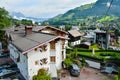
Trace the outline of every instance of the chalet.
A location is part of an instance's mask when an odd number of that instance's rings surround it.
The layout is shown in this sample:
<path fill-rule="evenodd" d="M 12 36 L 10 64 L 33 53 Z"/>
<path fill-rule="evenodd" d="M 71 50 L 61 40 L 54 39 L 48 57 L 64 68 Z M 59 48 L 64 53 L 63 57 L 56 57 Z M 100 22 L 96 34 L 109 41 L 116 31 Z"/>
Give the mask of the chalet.
<path fill-rule="evenodd" d="M 8 48 L 10 52 L 10 56 L 12 60 L 16 63 L 21 73 L 24 77 L 27 80 L 32 80 L 32 77 L 35 75 L 37 75 L 38 70 L 42 68 L 43 68 L 47 69 L 49 73 L 50 73 L 52 77 L 57 77 L 57 70 L 61 69 L 61 64 L 64 59 L 65 61 L 66 55 L 66 48 L 65 50 L 67 43 L 67 33 L 56 28 L 48 26 L 24 26 L 14 27 L 15 26 L 5 29 L 7 36 L 9 40 L 8 41 Z"/>
<path fill-rule="evenodd" d="M 83 34 L 85 33 L 81 33 L 77 30 L 72 30 L 68 31 L 69 35 L 69 39 L 70 37 L 69 41 L 71 45 L 72 46 L 79 45 L 81 42 L 81 36 L 85 35 Z"/>

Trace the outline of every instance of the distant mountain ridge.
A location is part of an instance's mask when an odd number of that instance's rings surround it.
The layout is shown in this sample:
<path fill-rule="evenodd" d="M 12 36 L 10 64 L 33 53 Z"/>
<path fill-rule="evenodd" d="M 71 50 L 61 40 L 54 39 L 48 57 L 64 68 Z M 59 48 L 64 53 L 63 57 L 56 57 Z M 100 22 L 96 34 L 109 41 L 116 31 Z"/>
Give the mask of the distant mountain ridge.
<path fill-rule="evenodd" d="M 59 24 L 57 25 L 69 25 L 69 24 L 73 25 L 78 24 L 78 23 L 87 19 L 88 21 L 88 19 L 94 21 L 96 21 L 101 18 L 105 16 L 107 10 L 110 4 L 111 0 L 99 0 L 94 3 L 83 5 L 79 7 L 72 9 L 66 12 L 66 13 L 59 16 L 57 16 L 49 20 L 48 19 L 49 24 L 55 25 Z M 116 19 L 120 17 L 120 9 L 119 11 L 120 7 L 120 0 L 113 0 L 113 1 L 112 5 L 107 15 L 113 17 L 111 18 L 116 17 L 113 19 Z"/>
<path fill-rule="evenodd" d="M 31 17 L 27 17 L 23 14 L 20 12 L 10 12 L 10 15 L 15 19 L 21 20 L 24 19 L 31 20 L 37 22 L 42 22 L 49 19 L 50 18 L 39 18 Z"/>

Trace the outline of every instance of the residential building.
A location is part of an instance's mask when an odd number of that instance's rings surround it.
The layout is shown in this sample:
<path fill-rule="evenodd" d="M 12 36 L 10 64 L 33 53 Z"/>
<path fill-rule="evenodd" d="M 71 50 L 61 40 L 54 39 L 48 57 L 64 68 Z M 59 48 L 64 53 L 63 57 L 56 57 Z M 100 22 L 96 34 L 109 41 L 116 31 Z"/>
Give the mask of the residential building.
<path fill-rule="evenodd" d="M 77 30 L 70 30 L 69 32 L 68 30 L 69 36 L 69 41 L 71 45 L 72 46 L 79 45 L 81 42 L 81 38 L 84 34 L 85 33 L 81 33 Z"/>
<path fill-rule="evenodd" d="M 107 44 L 108 46 L 113 45 L 116 43 L 116 37 L 114 33 L 115 32 L 109 32 L 108 35 L 106 31 L 99 30 L 95 30 L 95 43 L 99 44 L 101 48 L 107 48 Z"/>
<path fill-rule="evenodd" d="M 42 68 L 43 68 L 47 69 L 49 73 L 50 73 L 52 77 L 57 77 L 57 69 L 61 69 L 61 64 L 64 59 L 65 61 L 66 55 L 66 48 L 65 50 L 67 43 L 67 32 L 59 30 L 59 29 L 53 27 L 47 26 L 22 26 L 14 27 L 15 26 L 5 29 L 8 36 L 9 41 L 8 44 L 8 48 L 10 52 L 10 56 L 12 60 L 16 63 L 21 73 L 24 77 L 27 80 L 32 80 L 32 77 L 35 75 L 37 75 L 38 70 Z"/>

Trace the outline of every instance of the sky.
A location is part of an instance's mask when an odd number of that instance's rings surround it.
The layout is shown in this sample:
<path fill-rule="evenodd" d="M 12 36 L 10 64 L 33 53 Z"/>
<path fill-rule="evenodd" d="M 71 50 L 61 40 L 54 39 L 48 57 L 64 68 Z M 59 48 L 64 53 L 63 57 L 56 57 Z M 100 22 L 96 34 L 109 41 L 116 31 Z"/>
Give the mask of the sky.
<path fill-rule="evenodd" d="M 0 7 L 4 7 L 7 11 L 11 12 L 15 11 L 13 12 L 20 12 L 24 14 L 25 16 L 29 17 L 44 18 L 51 18 L 59 14 L 63 14 L 64 13 L 71 9 L 73 9 L 82 5 L 87 4 L 98 1 L 96 0 L 0 0 Z"/>

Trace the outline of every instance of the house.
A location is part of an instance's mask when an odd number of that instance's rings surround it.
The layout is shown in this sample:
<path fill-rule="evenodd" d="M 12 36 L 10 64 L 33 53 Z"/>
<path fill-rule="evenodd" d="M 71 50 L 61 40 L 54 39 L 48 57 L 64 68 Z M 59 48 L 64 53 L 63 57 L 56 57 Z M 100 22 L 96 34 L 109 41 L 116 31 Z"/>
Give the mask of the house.
<path fill-rule="evenodd" d="M 116 37 L 114 33 L 115 32 L 110 31 L 107 35 L 107 32 L 105 31 L 100 30 L 96 29 L 95 32 L 95 42 L 101 46 L 99 47 L 106 48 L 107 48 L 107 44 L 108 46 L 113 45 L 116 43 Z"/>
<path fill-rule="evenodd" d="M 71 45 L 72 46 L 79 45 L 81 42 L 81 36 L 85 35 L 83 34 L 85 33 L 81 33 L 77 30 L 70 30 L 69 32 L 68 30 L 69 36 L 69 41 Z"/>
<path fill-rule="evenodd" d="M 87 34 L 82 37 L 82 42 L 87 42 L 91 44 L 95 42 L 94 38 L 95 40 L 95 34 L 93 30 L 89 30 L 89 31 L 85 33 Z"/>
<path fill-rule="evenodd" d="M 27 80 L 32 80 L 32 77 L 35 75 L 37 75 L 38 70 L 42 68 L 45 68 L 50 73 L 52 77 L 57 77 L 57 70 L 60 69 L 61 69 L 61 64 L 64 59 L 65 61 L 66 55 L 66 48 L 65 50 L 67 43 L 67 32 L 59 30 L 59 29 L 53 27 L 47 26 L 22 26 L 14 27 L 15 26 L 5 29 L 9 40 L 8 44 L 8 48 L 10 52 L 10 56 L 12 60 L 16 63 L 21 73 L 24 77 Z"/>
<path fill-rule="evenodd" d="M 106 48 L 106 43 L 107 45 L 106 40 L 107 36 L 106 31 L 101 31 L 103 30 L 96 29 L 95 32 L 95 43 L 96 43 L 102 48 Z M 110 37 L 109 36 L 109 38 L 110 38 Z"/>

